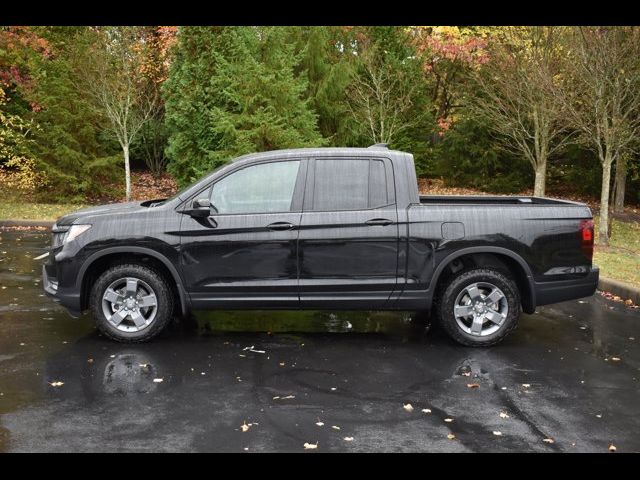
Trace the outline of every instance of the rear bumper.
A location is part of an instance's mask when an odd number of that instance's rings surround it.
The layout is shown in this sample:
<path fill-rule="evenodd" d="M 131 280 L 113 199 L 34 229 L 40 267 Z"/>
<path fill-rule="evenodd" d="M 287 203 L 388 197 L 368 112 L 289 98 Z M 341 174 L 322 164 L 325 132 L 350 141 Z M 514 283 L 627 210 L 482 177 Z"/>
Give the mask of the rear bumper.
<path fill-rule="evenodd" d="M 67 292 L 59 288 L 59 284 L 56 278 L 49 274 L 46 263 L 43 267 L 42 272 L 43 288 L 46 294 L 56 302 L 67 308 L 70 315 L 75 318 L 79 317 L 81 313 L 80 294 L 75 292 Z M 53 268 L 50 265 L 49 268 Z"/>
<path fill-rule="evenodd" d="M 535 282 L 536 305 L 538 306 L 556 303 L 590 296 L 594 294 L 598 285 L 599 273 L 599 268 L 594 266 L 586 276 L 574 279 L 548 282 Z"/>

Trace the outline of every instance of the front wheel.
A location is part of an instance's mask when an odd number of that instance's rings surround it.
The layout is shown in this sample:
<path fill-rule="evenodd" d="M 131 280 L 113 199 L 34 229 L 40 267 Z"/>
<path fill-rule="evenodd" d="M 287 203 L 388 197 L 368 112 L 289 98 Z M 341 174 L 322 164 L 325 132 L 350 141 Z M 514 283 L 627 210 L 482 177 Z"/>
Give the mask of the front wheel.
<path fill-rule="evenodd" d="M 459 343 L 468 346 L 491 346 L 501 341 L 516 327 L 520 314 L 520 298 L 518 289 L 514 281 L 502 272 L 489 268 L 481 268 L 465 271 L 451 278 L 436 302 L 437 316 L 440 324 L 450 337 Z"/>
<path fill-rule="evenodd" d="M 90 304 L 97 327 L 103 334 L 117 341 L 129 343 L 147 341 L 161 332 L 171 320 L 173 309 L 173 298 L 169 285 L 161 274 L 145 265 L 135 264 L 115 265 L 103 273 L 94 284 L 91 291 Z"/>

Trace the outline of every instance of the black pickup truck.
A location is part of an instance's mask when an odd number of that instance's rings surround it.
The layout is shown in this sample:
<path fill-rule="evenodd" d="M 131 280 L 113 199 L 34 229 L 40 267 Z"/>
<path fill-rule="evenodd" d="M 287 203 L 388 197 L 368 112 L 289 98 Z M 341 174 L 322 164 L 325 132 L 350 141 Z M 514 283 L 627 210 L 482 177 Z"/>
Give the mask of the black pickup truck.
<path fill-rule="evenodd" d="M 100 206 L 77 211 L 59 218 L 52 229 L 52 246 L 43 271 L 45 291 L 75 316 L 90 308 L 101 332 L 124 343 L 150 340 L 166 326 L 174 313 L 186 315 L 193 309 L 316 309 L 431 310 L 450 337 L 467 346 L 495 345 L 515 327 L 521 311 L 532 313 L 537 306 L 593 295 L 597 285 L 598 269 L 592 265 L 593 239 L 592 213 L 584 204 L 547 198 L 483 196 L 471 197 L 419 196 L 412 155 L 377 145 L 367 148 L 324 148 L 275 151 L 242 156 L 168 199 Z"/>

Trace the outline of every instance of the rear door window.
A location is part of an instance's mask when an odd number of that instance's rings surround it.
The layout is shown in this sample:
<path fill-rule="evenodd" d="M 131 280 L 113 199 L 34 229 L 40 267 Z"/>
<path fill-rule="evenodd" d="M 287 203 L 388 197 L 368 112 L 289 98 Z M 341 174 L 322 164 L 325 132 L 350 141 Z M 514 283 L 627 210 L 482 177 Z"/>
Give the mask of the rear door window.
<path fill-rule="evenodd" d="M 383 206 L 389 203 L 387 188 L 387 177 L 385 163 L 380 160 L 339 158 L 341 159 L 316 159 L 315 164 L 312 210 L 319 211 L 361 210 Z"/>

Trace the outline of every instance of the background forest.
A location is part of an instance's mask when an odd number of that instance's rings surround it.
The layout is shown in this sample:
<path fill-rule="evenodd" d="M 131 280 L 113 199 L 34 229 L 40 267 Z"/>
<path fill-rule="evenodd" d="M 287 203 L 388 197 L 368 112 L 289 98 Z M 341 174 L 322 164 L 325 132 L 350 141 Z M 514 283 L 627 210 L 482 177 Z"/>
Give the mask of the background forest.
<path fill-rule="evenodd" d="M 142 196 L 184 185 L 242 153 L 303 146 L 365 146 L 381 142 L 414 154 L 423 191 L 465 188 L 497 193 L 524 193 L 585 199 L 601 210 L 599 243 L 608 244 L 612 222 L 607 213 L 640 203 L 638 136 L 640 128 L 640 29 L 633 27 L 263 27 L 6 27 L 0 27 L 0 198 L 5 204 L 1 217 L 11 216 L 13 206 L 28 201 L 45 211 L 51 203 L 80 204 Z"/>

